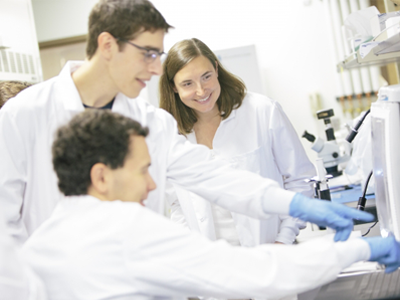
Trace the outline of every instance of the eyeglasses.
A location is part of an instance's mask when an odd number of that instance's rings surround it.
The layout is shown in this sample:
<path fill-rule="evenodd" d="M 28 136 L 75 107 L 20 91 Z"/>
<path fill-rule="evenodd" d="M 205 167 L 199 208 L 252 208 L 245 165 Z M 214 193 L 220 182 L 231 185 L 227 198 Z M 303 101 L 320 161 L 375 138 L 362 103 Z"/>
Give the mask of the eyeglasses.
<path fill-rule="evenodd" d="M 158 57 L 160 57 L 160 59 L 167 53 L 163 52 L 160 52 L 156 50 L 143 47 L 137 45 L 129 41 L 116 37 L 117 40 L 127 43 L 143 51 L 145 51 L 144 56 L 144 60 L 146 63 L 150 63 L 154 62 L 157 58 Z"/>

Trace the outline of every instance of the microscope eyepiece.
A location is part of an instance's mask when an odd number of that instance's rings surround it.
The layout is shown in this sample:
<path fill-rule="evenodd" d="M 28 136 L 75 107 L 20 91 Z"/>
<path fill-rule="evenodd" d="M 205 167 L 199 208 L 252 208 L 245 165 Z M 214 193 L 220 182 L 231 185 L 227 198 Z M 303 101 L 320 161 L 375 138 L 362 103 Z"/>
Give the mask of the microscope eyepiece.
<path fill-rule="evenodd" d="M 330 118 L 334 116 L 334 110 L 332 109 L 324 109 L 326 110 L 321 110 L 316 113 L 317 114 L 317 118 L 320 119 L 326 119 Z"/>
<path fill-rule="evenodd" d="M 306 139 L 310 142 L 313 143 L 315 140 L 316 139 L 314 135 L 311 134 L 306 131 L 305 130 L 302 136 L 302 137 Z"/>

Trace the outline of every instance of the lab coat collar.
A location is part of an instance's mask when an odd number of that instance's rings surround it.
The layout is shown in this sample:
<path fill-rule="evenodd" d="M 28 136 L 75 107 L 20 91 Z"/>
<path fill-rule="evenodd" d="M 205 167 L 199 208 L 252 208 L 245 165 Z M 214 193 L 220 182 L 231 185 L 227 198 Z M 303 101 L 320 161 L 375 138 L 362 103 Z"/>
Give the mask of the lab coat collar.
<path fill-rule="evenodd" d="M 129 116 L 129 112 L 130 114 L 132 108 L 129 107 L 129 105 L 128 101 L 134 101 L 133 99 L 129 99 L 126 102 L 127 98 L 127 97 L 121 93 L 118 93 L 115 98 L 112 109 L 110 109 L 114 112 L 117 112 L 124 115 Z"/>
<path fill-rule="evenodd" d="M 69 111 L 84 111 L 84 107 L 78 91 L 73 81 L 72 77 L 72 73 L 85 63 L 82 61 L 68 61 L 63 68 L 59 74 L 58 89 L 62 90 L 62 93 L 58 93 L 61 95 L 61 100 L 64 104 L 64 108 Z M 123 114 L 129 111 L 128 103 L 125 101 L 126 97 L 120 93 L 116 95 L 112 109 L 112 111 L 118 112 Z"/>
<path fill-rule="evenodd" d="M 236 113 L 237 109 L 233 109 L 231 113 L 228 118 L 222 120 L 219 126 L 220 126 L 225 123 L 229 121 L 234 119 L 236 117 Z M 191 130 L 193 131 L 186 136 L 189 142 L 190 141 L 192 143 L 197 144 L 197 141 L 196 136 L 194 130 Z"/>
<path fill-rule="evenodd" d="M 228 118 L 222 120 L 221 123 L 222 124 L 234 119 L 236 117 L 236 113 L 237 109 L 233 109 L 231 112 L 231 113 Z"/>
<path fill-rule="evenodd" d="M 63 92 L 58 93 L 60 99 L 63 103 L 64 107 L 67 111 L 85 111 L 78 91 L 73 81 L 71 74 L 81 66 L 85 62 L 81 61 L 68 61 L 60 72 L 57 83 L 57 88 Z"/>
<path fill-rule="evenodd" d="M 192 130 L 192 132 L 186 135 L 186 136 L 188 140 L 189 141 L 194 144 L 197 144 L 197 141 L 196 136 L 194 130 Z"/>

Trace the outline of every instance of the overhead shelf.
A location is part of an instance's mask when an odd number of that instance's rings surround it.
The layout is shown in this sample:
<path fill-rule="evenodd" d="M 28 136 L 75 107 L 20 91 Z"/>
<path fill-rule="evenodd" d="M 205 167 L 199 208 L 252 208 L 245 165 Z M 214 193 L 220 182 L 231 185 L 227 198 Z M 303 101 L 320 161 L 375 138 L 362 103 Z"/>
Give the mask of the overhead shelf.
<path fill-rule="evenodd" d="M 367 43 L 369 52 L 365 51 L 365 48 L 357 51 L 346 57 L 346 59 L 337 64 L 338 71 L 343 69 L 347 69 L 358 68 L 371 65 L 385 65 L 389 63 L 396 62 L 400 61 L 400 34 L 395 34 L 395 35 L 383 41 Z"/>

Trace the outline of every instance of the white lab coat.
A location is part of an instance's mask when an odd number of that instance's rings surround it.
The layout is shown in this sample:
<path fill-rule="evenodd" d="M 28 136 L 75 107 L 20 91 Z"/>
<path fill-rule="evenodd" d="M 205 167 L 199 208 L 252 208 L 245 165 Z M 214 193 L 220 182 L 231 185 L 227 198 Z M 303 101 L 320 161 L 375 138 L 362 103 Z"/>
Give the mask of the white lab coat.
<path fill-rule="evenodd" d="M 75 115 L 84 110 L 80 97 L 70 74 L 84 62 L 68 62 L 58 76 L 24 90 L 11 100 L 6 103 L 0 111 L 0 208 L 4 210 L 6 221 L 14 237 L 22 243 L 42 222 L 48 218 L 56 205 L 62 197 L 58 189 L 56 176 L 53 170 L 51 156 L 51 147 L 56 129 L 65 124 Z M 164 200 L 166 179 L 195 193 L 231 211 L 240 212 L 256 218 L 267 219 L 272 214 L 289 214 L 289 207 L 295 192 L 282 190 L 276 182 L 262 178 L 249 172 L 230 170 L 226 164 L 218 160 L 212 160 L 209 151 L 205 146 L 193 145 L 177 134 L 177 125 L 173 117 L 162 109 L 156 108 L 142 99 L 130 99 L 122 94 L 117 94 L 111 110 L 135 119 L 151 130 L 147 142 L 152 161 L 149 171 L 158 187 L 149 197 L 146 205 L 155 212 L 164 213 Z"/>
<path fill-rule="evenodd" d="M 44 285 L 40 279 L 31 269 L 21 257 L 19 248 L 15 245 L 15 241 L 11 238 L 7 232 L 3 216 L 0 210 L 0 300 L 46 300 L 47 298 Z"/>
<path fill-rule="evenodd" d="M 48 296 L 51 300 L 68 299 L 140 299 L 178 297 L 188 297 L 198 295 L 232 298 L 246 298 L 255 297 L 272 298 L 281 297 L 310 289 L 334 280 L 342 269 L 357 261 L 369 258 L 370 252 L 368 244 L 360 238 L 346 242 L 333 243 L 333 238 L 318 239 L 298 245 L 275 245 L 265 244 L 255 248 L 234 247 L 223 241 L 212 242 L 197 233 L 189 232 L 165 218 L 137 204 L 118 201 L 101 201 L 91 196 L 79 196 L 64 198 L 58 205 L 51 217 L 33 234 L 23 246 L 22 251 L 29 264 L 45 282 Z"/>
<path fill-rule="evenodd" d="M 278 103 L 262 95 L 253 93 L 247 93 L 241 106 L 232 112 L 228 118 L 221 121 L 213 140 L 213 155 L 229 162 L 231 166 L 237 169 L 247 170 L 278 182 L 285 189 L 301 193 L 312 198 L 313 191 L 310 185 L 303 180 L 315 177 L 315 168 L 308 158 L 291 123 Z M 293 242 L 302 224 L 290 217 L 276 215 L 267 220 L 259 220 L 237 213 L 232 213 L 241 246 L 248 247 L 277 241 L 288 244 Z M 170 202 L 172 220 L 201 233 L 212 240 L 216 240 L 213 216 L 210 202 L 177 186 L 175 195 L 169 188 L 167 198 Z M 193 132 L 186 136 L 190 142 L 197 144 L 195 133 Z"/>

